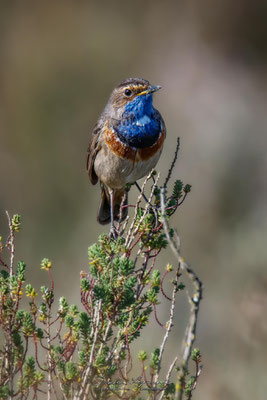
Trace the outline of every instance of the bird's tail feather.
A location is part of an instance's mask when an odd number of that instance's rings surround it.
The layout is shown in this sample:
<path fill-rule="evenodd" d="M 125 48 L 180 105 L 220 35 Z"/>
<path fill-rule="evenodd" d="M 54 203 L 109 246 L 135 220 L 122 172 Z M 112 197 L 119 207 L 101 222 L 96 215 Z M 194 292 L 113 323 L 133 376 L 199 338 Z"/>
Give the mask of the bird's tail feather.
<path fill-rule="evenodd" d="M 121 189 L 114 189 L 114 206 L 113 213 L 115 221 L 123 221 L 127 217 L 128 213 L 128 207 L 121 208 L 122 205 L 127 205 L 128 203 L 128 198 L 126 190 L 123 188 Z M 101 197 L 100 204 L 98 212 L 97 219 L 100 224 L 106 224 L 110 223 L 111 219 L 110 210 L 110 196 L 107 188 L 102 183 L 101 188 Z M 123 200 L 123 204 L 122 203 Z"/>

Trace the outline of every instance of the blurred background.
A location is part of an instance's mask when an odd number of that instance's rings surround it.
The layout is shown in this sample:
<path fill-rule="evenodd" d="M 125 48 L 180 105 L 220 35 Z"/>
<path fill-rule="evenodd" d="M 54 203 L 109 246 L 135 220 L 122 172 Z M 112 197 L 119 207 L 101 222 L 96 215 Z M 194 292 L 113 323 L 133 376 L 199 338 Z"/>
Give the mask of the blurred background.
<path fill-rule="evenodd" d="M 28 276 L 34 285 L 45 284 L 46 276 L 39 270 L 42 257 L 49 257 L 53 261 L 56 286 L 59 297 L 64 292 L 72 302 L 79 302 L 79 271 L 88 269 L 87 248 L 104 229 L 95 222 L 100 188 L 90 186 L 85 169 L 86 152 L 90 133 L 114 86 L 126 77 L 143 77 L 163 87 L 155 96 L 154 103 L 165 119 L 168 134 L 164 151 L 157 168 L 165 176 L 179 134 L 181 147 L 174 177 L 192 185 L 192 192 L 172 222 L 180 234 L 183 254 L 205 284 L 204 298 L 201 308 L 196 345 L 201 349 L 204 366 L 195 395 L 196 400 L 266 399 L 267 318 L 266 231 L 267 158 L 265 154 L 267 142 L 267 3 L 263 0 L 252 0 L 144 1 L 112 1 L 0 2 L 0 43 L 1 49 L 0 82 L 0 234 L 7 233 L 4 209 L 23 216 L 23 228 L 17 239 L 17 258 L 25 261 L 29 267 Z M 186 318 L 181 313 L 186 300 L 183 296 L 170 352 L 180 351 L 180 340 Z M 162 320 L 166 319 L 167 309 L 164 301 L 158 314 Z M 163 269 L 169 256 L 165 254 L 158 268 Z M 144 349 L 151 349 L 151 334 L 148 342 L 142 345 Z M 154 339 L 162 337 L 163 333 L 158 327 Z M 133 189 L 130 199 L 134 202 L 136 193 Z"/>

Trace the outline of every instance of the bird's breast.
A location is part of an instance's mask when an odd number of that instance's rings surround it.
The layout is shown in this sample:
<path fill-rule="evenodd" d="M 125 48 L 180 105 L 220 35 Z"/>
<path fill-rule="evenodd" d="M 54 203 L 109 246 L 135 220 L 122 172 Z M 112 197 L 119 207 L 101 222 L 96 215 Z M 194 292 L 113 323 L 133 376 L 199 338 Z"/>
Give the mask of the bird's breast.
<path fill-rule="evenodd" d="M 107 125 L 109 124 L 106 124 L 104 128 L 104 139 L 107 145 L 111 151 L 119 157 L 133 161 L 135 160 L 136 153 L 135 149 L 134 149 L 127 145 L 121 142 L 121 141 L 117 136 L 114 130 Z"/>
<path fill-rule="evenodd" d="M 159 152 L 161 152 L 165 138 L 165 132 L 163 129 L 160 133 L 157 141 L 151 146 L 146 147 L 137 149 L 139 148 L 132 147 L 122 142 L 117 135 L 115 130 L 111 126 L 110 128 L 107 123 L 104 129 L 104 138 L 106 143 L 110 150 L 114 153 L 119 157 L 133 161 L 135 163 L 148 160 L 153 157 Z"/>
<path fill-rule="evenodd" d="M 137 149 L 125 144 L 117 137 L 116 132 L 107 122 L 104 127 L 101 134 L 101 149 L 97 154 L 94 164 L 94 167 L 96 174 L 103 183 L 112 188 L 121 188 L 128 183 L 133 183 L 137 180 L 142 178 L 154 168 L 160 156 L 162 150 L 165 137 L 165 132 L 163 129 L 156 143 L 148 148 Z"/>

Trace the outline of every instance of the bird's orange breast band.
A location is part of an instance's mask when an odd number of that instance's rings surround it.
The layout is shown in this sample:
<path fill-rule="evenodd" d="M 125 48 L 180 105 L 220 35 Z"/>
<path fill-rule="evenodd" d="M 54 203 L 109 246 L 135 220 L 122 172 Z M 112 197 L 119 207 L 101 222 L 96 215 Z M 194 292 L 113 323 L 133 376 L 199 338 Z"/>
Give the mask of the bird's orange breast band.
<path fill-rule="evenodd" d="M 115 132 L 107 126 L 104 129 L 104 133 L 105 141 L 111 151 L 121 158 L 125 158 L 135 162 L 148 160 L 162 149 L 165 138 L 165 133 L 166 132 L 162 131 L 156 143 L 149 147 L 137 149 L 134 149 L 127 145 L 121 142 L 121 140 L 117 137 Z"/>

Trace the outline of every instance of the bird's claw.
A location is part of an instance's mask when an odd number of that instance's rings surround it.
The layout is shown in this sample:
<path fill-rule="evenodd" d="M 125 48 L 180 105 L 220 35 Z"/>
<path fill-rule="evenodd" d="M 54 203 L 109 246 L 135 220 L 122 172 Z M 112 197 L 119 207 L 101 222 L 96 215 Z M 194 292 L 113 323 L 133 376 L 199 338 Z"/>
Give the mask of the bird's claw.
<path fill-rule="evenodd" d="M 114 225 L 112 226 L 111 226 L 109 234 L 109 238 L 112 239 L 117 240 L 117 239 L 119 235 L 119 231 L 116 229 Z"/>

